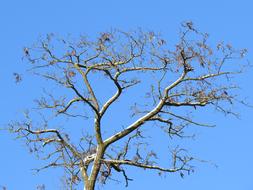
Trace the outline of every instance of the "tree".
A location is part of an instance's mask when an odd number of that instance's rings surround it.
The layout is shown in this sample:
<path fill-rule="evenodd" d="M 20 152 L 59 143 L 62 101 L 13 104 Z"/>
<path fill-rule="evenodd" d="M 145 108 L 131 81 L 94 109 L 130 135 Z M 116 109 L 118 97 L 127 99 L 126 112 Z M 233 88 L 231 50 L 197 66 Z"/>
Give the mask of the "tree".
<path fill-rule="evenodd" d="M 214 48 L 208 44 L 208 34 L 199 32 L 190 21 L 182 24 L 178 42 L 174 47 L 159 35 L 152 32 L 144 32 L 140 30 L 132 32 L 125 32 L 118 30 L 99 34 L 98 39 L 89 40 L 83 36 L 76 40 L 59 39 L 51 33 L 30 48 L 24 48 L 24 55 L 31 64 L 31 72 L 55 84 L 53 92 L 48 92 L 52 84 L 48 85 L 42 97 L 36 101 L 37 109 L 25 113 L 24 121 L 14 121 L 10 123 L 9 130 L 25 140 L 31 152 L 35 153 L 42 159 L 47 161 L 47 165 L 36 170 L 58 167 L 64 168 L 68 175 L 66 179 L 68 189 L 74 189 L 79 182 L 83 182 L 85 190 L 94 190 L 97 182 L 105 183 L 116 173 L 123 174 L 126 186 L 131 179 L 127 174 L 126 169 L 130 166 L 168 173 L 178 172 L 182 176 L 193 171 L 192 162 L 194 158 L 188 155 L 185 149 L 177 146 L 170 150 L 171 157 L 169 166 L 161 166 L 156 151 L 149 149 L 146 143 L 152 144 L 147 137 L 150 126 L 156 127 L 157 133 L 163 132 L 173 139 L 186 137 L 185 129 L 192 125 L 212 127 L 212 125 L 195 121 L 192 116 L 197 112 L 213 109 L 228 115 L 236 115 L 232 104 L 236 102 L 245 103 L 237 98 L 237 87 L 233 82 L 233 76 L 242 72 L 244 65 L 240 63 L 233 64 L 233 60 L 241 59 L 247 51 L 234 49 L 230 44 L 220 43 Z M 128 126 L 114 124 L 115 117 L 123 116 L 128 119 Z M 129 107 L 132 113 L 130 117 L 122 110 L 127 110 L 124 106 L 119 107 L 121 100 L 128 102 L 123 105 Z M 128 93 L 134 93 L 136 97 L 129 97 Z M 106 118 L 110 118 L 110 123 L 105 123 Z M 145 98 L 138 98 L 137 94 Z M 103 90 L 99 88 L 106 86 Z M 64 124 L 59 125 L 63 120 Z M 111 94 L 114 89 L 115 93 Z"/>

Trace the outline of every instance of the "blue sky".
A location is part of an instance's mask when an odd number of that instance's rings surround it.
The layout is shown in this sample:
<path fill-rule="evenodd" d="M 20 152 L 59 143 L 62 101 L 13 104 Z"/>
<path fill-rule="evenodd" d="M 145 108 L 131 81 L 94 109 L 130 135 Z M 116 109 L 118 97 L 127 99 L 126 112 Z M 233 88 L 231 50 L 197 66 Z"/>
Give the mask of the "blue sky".
<path fill-rule="evenodd" d="M 0 125 L 4 125 L 13 119 L 18 118 L 23 109 L 32 106 L 34 98 L 38 97 L 42 84 L 25 76 L 22 85 L 16 85 L 13 78 L 13 73 L 18 72 L 25 75 L 25 66 L 21 59 L 23 46 L 32 44 L 41 35 L 51 32 L 62 35 L 71 34 L 75 35 L 84 34 L 93 35 L 111 28 L 118 28 L 128 30 L 140 27 L 160 32 L 166 36 L 175 35 L 178 31 L 181 21 L 192 20 L 200 30 L 210 33 L 211 42 L 223 41 L 231 43 L 236 47 L 248 49 L 249 53 L 247 59 L 252 60 L 253 56 L 253 47 L 252 40 L 253 28 L 252 21 L 253 15 L 252 10 L 253 4 L 252 0 L 214 0 L 210 1 L 193 0 L 189 1 L 149 0 L 138 0 L 118 1 L 114 0 L 102 1 L 95 0 L 91 1 L 79 0 L 68 1 L 64 0 L 21 0 L 1 0 L 0 5 L 0 53 L 1 57 L 0 82 L 1 89 L 0 98 Z M 253 140 L 252 136 L 253 130 L 251 122 L 253 110 L 246 107 L 237 108 L 241 113 L 241 119 L 239 120 L 230 117 L 216 116 L 212 114 L 200 116 L 216 123 L 217 127 L 213 129 L 196 129 L 197 138 L 189 144 L 190 150 L 200 158 L 210 160 L 218 165 L 218 168 L 206 163 L 197 164 L 196 173 L 182 179 L 177 175 L 169 175 L 160 178 L 157 174 L 140 170 L 131 169 L 131 173 L 135 179 L 127 189 L 131 190 L 138 189 L 173 189 L 177 190 L 186 189 L 203 190 L 201 189 L 212 190 L 226 189 L 235 190 L 253 190 L 252 173 L 253 167 L 252 163 L 253 157 L 252 148 Z M 30 155 L 21 142 L 13 140 L 13 136 L 0 130 L 0 185 L 5 185 L 11 190 L 22 189 L 31 190 L 36 188 L 36 184 L 46 183 L 47 190 L 59 189 L 59 179 L 60 171 L 51 170 L 35 176 L 31 169 L 39 166 L 40 162 Z M 252 87 L 253 71 L 249 70 L 237 79 L 242 88 L 241 95 L 246 97 L 253 102 Z M 112 183 L 102 189 L 124 189 L 124 185 L 116 185 Z"/>

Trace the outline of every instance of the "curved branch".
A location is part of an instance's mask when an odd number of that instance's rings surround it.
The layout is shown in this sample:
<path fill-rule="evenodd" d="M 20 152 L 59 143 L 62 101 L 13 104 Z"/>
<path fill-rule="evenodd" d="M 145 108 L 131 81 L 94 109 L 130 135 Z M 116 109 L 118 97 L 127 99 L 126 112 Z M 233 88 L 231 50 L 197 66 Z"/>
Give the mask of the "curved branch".
<path fill-rule="evenodd" d="M 100 114 L 101 118 L 111 104 L 116 101 L 121 94 L 122 93 L 122 89 L 116 78 L 117 76 L 114 78 L 112 76 L 109 71 L 105 70 L 106 73 L 112 81 L 113 81 L 117 88 L 117 92 L 105 103 L 101 109 Z"/>
<path fill-rule="evenodd" d="M 38 135 L 43 134 L 52 133 L 56 134 L 56 135 L 59 139 L 59 140 L 55 142 L 59 142 L 61 143 L 71 151 L 73 155 L 79 158 L 81 157 L 81 156 L 77 150 L 67 142 L 66 141 L 61 135 L 59 131 L 55 129 L 50 129 L 38 130 L 34 131 L 30 129 L 30 125 L 29 124 L 25 124 L 27 125 L 27 128 L 23 128 L 21 127 L 14 131 L 17 132 L 22 131 L 26 131 L 30 134 Z"/>
<path fill-rule="evenodd" d="M 154 116 L 161 111 L 161 110 L 165 104 L 168 97 L 168 92 L 176 86 L 182 82 L 187 73 L 184 71 L 178 79 L 173 83 L 167 87 L 165 88 L 163 97 L 159 102 L 155 108 L 142 117 L 140 118 L 132 124 L 122 131 L 119 132 L 105 140 L 105 146 L 107 146 L 120 139 L 126 136 L 138 128 L 148 120 Z"/>
<path fill-rule="evenodd" d="M 58 111 L 59 115 L 61 113 L 65 113 L 70 107 L 73 103 L 83 100 L 83 99 L 79 97 L 80 98 L 75 98 L 69 101 L 69 102 L 63 109 L 59 110 Z"/>

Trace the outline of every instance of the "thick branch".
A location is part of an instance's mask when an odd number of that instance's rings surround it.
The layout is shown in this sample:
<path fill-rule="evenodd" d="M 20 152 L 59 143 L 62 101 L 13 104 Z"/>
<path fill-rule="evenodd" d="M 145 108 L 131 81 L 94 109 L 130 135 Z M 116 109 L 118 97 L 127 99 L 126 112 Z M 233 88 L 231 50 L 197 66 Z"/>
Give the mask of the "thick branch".
<path fill-rule="evenodd" d="M 165 104 L 168 96 L 168 92 L 176 86 L 182 82 L 187 73 L 184 71 L 180 77 L 173 83 L 169 86 L 165 88 L 163 97 L 159 102 L 155 108 L 139 119 L 125 129 L 126 130 L 121 131 L 110 137 L 104 142 L 106 146 L 126 136 L 138 128 L 148 120 L 154 116 L 161 111 L 162 108 Z"/>

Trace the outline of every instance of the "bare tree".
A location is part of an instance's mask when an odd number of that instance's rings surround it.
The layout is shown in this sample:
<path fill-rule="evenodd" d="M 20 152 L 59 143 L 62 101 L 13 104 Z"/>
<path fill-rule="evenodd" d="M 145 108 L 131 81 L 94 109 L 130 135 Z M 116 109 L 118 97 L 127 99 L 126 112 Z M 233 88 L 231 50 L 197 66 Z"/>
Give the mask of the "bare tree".
<path fill-rule="evenodd" d="M 208 45 L 208 34 L 199 32 L 190 21 L 182 24 L 179 37 L 179 42 L 174 46 L 157 34 L 140 30 L 129 32 L 117 30 L 100 34 L 97 39 L 89 40 L 83 36 L 76 40 L 61 39 L 50 34 L 31 47 L 24 48 L 25 57 L 31 64 L 30 72 L 56 84 L 55 89 L 50 91 L 51 83 L 44 91 L 44 95 L 36 101 L 36 109 L 25 113 L 24 121 L 13 121 L 9 126 L 10 130 L 20 138 L 24 139 L 31 151 L 47 162 L 45 166 L 36 170 L 58 167 L 64 168 L 68 175 L 66 183 L 69 189 L 75 189 L 76 185 L 83 181 L 85 190 L 94 190 L 97 182 L 105 183 L 109 180 L 114 180 L 115 172 L 124 176 L 126 187 L 131 179 L 127 174 L 126 167 L 132 167 L 155 170 L 161 173 L 170 173 L 177 172 L 182 176 L 193 171 L 192 162 L 194 158 L 188 155 L 186 150 L 178 146 L 167 151 L 171 156 L 170 165 L 160 166 L 157 151 L 151 150 L 146 143 L 153 144 L 147 136 L 147 131 L 151 128 L 156 128 L 157 132 L 165 132 L 171 139 L 188 137 L 184 132 L 187 127 L 194 125 L 208 127 L 213 126 L 193 120 L 193 116 L 195 112 L 213 109 L 228 115 L 236 115 L 233 109 L 233 102 L 239 102 L 236 91 L 238 87 L 233 82 L 233 76 L 242 72 L 244 65 L 238 62 L 246 53 L 245 49 L 240 50 L 234 49 L 230 44 L 220 43 L 215 46 Z M 128 118 L 128 127 L 114 122 L 126 112 L 129 107 L 132 115 L 124 114 L 123 118 Z M 134 93 L 134 97 L 129 97 L 128 93 Z M 160 146 L 168 146 L 164 141 Z M 120 104 L 121 100 L 128 103 Z M 110 123 L 104 121 L 109 118 Z"/>

